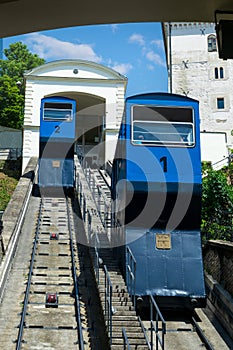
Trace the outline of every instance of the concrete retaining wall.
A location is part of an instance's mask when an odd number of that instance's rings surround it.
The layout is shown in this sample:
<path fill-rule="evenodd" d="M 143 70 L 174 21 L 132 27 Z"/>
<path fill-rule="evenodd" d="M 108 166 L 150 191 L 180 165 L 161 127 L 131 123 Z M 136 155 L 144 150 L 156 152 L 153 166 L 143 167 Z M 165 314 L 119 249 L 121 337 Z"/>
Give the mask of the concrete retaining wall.
<path fill-rule="evenodd" d="M 37 166 L 37 158 L 31 158 L 31 159 L 26 168 L 24 173 L 21 177 L 17 185 L 9 203 L 2 217 L 3 230 L 0 239 L 1 242 L 0 247 L 0 262 L 1 262 L 4 254 L 7 250 L 8 246 L 17 227 L 22 218 L 23 213 L 25 205 L 24 206 L 25 202 L 28 197 L 29 191 L 31 191 L 33 181 L 35 177 Z"/>

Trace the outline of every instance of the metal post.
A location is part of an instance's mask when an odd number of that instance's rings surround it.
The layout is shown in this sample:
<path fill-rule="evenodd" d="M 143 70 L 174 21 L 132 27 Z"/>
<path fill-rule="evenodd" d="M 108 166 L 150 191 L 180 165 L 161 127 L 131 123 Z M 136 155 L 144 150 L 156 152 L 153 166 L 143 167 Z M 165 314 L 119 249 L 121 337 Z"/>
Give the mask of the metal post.
<path fill-rule="evenodd" d="M 153 350 L 153 329 L 152 325 L 153 315 L 153 307 L 151 297 L 150 299 L 150 320 L 151 326 L 150 324 L 151 342 L 151 350 Z"/>
<path fill-rule="evenodd" d="M 5 250 L 3 240 L 2 238 L 3 224 L 2 220 L 0 218 L 0 237 L 1 247 L 2 255 L 5 255 Z M 2 215 L 2 213 L 4 212 L 0 212 L 1 217 Z"/>
<path fill-rule="evenodd" d="M 170 85 L 170 93 L 172 93 L 173 88 L 172 84 L 173 86 L 172 75 L 172 53 L 171 36 L 171 30 L 172 26 L 170 22 L 169 21 L 168 27 L 169 25 L 169 69 Z"/>

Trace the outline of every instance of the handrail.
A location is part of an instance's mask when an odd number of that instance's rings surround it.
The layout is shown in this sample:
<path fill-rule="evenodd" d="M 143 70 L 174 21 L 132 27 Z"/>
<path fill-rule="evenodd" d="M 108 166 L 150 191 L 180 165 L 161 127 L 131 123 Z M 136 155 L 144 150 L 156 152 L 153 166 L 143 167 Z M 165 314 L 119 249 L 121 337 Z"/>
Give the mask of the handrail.
<path fill-rule="evenodd" d="M 17 159 L 22 156 L 22 151 L 23 151 L 22 147 L 11 147 L 5 148 L 7 147 L 1 147 L 0 150 L 0 160 L 1 158 L 8 159 Z"/>
<path fill-rule="evenodd" d="M 110 343 L 110 347 L 112 344 L 112 310 L 113 312 L 112 305 L 112 285 L 108 271 L 106 265 L 104 265 L 105 283 L 105 320 L 107 324 L 107 328 L 109 335 Z"/>
<path fill-rule="evenodd" d="M 127 256 L 127 285 L 129 289 L 129 293 L 134 306 L 135 308 L 136 304 L 136 281 L 136 260 L 129 246 L 126 246 Z"/>
<path fill-rule="evenodd" d="M 151 346 L 147 335 L 146 330 L 140 317 L 141 316 L 138 316 L 138 320 L 140 324 L 142 330 L 147 343 L 148 349 L 152 350 L 151 349 Z"/>
<path fill-rule="evenodd" d="M 125 328 L 122 328 L 122 334 L 124 345 L 124 346 L 123 350 L 131 350 L 131 349 L 128 338 L 126 332 Z"/>
<path fill-rule="evenodd" d="M 87 234 L 89 242 L 90 245 L 91 242 L 91 232 L 92 222 L 92 218 L 89 208 L 87 211 Z"/>
<path fill-rule="evenodd" d="M 95 237 L 94 235 L 95 242 L 94 246 L 95 252 L 95 267 L 94 265 L 95 274 L 97 281 L 98 286 L 99 284 L 99 264 L 100 266 L 99 259 L 99 251 L 100 243 L 99 239 L 98 234 L 99 233 L 95 232 Z"/>
<path fill-rule="evenodd" d="M 212 163 L 212 166 L 213 170 L 218 170 L 224 166 L 229 166 L 230 162 L 231 164 L 232 159 L 232 155 L 230 153 L 230 155 L 214 163 Z"/>
<path fill-rule="evenodd" d="M 166 327 L 166 323 L 159 309 L 159 308 L 152 295 L 150 295 L 150 313 L 151 333 L 151 350 L 153 350 L 153 332 L 155 332 L 156 340 L 156 350 L 160 349 L 159 348 L 158 346 L 160 345 L 161 349 L 164 350 L 165 348 L 165 341 Z M 162 322 L 162 327 L 160 330 L 159 327 L 159 322 Z M 154 311 L 155 310 L 156 321 L 154 324 Z M 162 333 L 160 336 L 159 331 L 162 331 Z"/>

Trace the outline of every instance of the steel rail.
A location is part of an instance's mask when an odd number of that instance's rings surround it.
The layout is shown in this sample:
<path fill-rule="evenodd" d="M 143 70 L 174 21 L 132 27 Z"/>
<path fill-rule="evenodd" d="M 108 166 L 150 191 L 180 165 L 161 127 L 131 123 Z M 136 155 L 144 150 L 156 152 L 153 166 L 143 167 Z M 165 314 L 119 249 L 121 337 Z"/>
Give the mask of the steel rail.
<path fill-rule="evenodd" d="M 211 344 L 200 327 L 196 321 L 194 317 L 192 317 L 191 322 L 193 326 L 196 331 L 196 332 L 203 343 L 207 350 L 213 350 L 215 349 Z"/>
<path fill-rule="evenodd" d="M 37 222 L 37 226 L 36 233 L 33 245 L 33 248 L 32 252 L 30 265 L 28 278 L 26 291 L 25 294 L 23 305 L 23 309 L 20 322 L 18 335 L 17 340 L 16 350 L 20 350 L 22 342 L 23 332 L 25 325 L 25 320 L 28 302 L 29 295 L 31 282 L 32 275 L 35 257 L 36 250 L 38 241 L 39 230 L 42 210 L 42 201 L 41 199 L 40 205 L 38 218 Z"/>
<path fill-rule="evenodd" d="M 68 198 L 66 198 L 67 211 L 68 223 L 68 227 L 70 238 L 70 248 L 71 252 L 72 268 L 73 279 L 74 283 L 75 299 L 76 318 L 78 329 L 78 330 L 79 350 L 84 350 L 84 342 L 82 328 L 81 315 L 79 299 L 79 293 L 77 277 L 76 272 L 75 259 L 73 243 L 72 233 L 70 213 Z"/>

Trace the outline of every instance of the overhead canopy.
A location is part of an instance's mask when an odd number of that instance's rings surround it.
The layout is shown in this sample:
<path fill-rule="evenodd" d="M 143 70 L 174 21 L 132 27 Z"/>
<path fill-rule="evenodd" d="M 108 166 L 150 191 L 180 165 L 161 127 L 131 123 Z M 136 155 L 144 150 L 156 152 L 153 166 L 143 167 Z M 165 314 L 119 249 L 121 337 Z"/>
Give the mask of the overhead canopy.
<path fill-rule="evenodd" d="M 102 0 L 97 1 L 91 0 L 82 1 L 76 0 L 0 0 L 0 37 L 4 37 L 37 31 L 66 27 L 82 25 L 101 24 L 132 22 L 161 22 L 165 21 L 210 22 L 214 22 L 214 14 L 216 10 L 233 10 L 233 4 L 232 0 L 146 0 L 143 1 L 139 0 L 118 0 L 116 1 Z"/>

